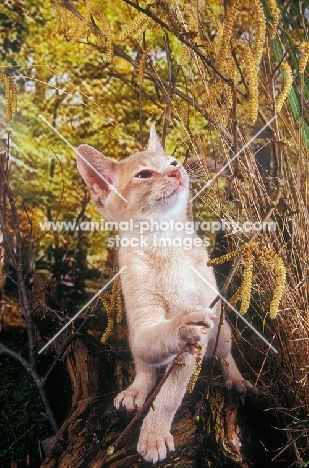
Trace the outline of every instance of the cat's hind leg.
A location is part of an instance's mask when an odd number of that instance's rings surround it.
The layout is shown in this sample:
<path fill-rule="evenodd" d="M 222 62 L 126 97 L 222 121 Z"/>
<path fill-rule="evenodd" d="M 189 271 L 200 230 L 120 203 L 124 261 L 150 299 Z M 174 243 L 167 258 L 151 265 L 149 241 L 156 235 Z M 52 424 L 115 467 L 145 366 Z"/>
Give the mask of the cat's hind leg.
<path fill-rule="evenodd" d="M 239 392 L 244 393 L 249 389 L 253 390 L 256 388 L 247 380 L 245 380 L 238 369 L 234 359 L 231 353 L 232 336 L 230 327 L 225 319 L 223 324 L 221 326 L 217 350 L 216 349 L 216 354 L 220 359 L 220 363 L 222 371 L 225 386 L 230 389 L 234 386 Z"/>
<path fill-rule="evenodd" d="M 147 396 L 150 392 L 154 386 L 156 382 L 157 376 L 155 367 L 148 366 L 139 360 L 135 362 L 136 371 L 136 375 L 134 380 L 132 384 L 124 391 L 120 392 L 114 400 L 114 404 L 117 409 L 124 408 L 128 411 L 132 411 L 138 409 L 142 407 L 145 401 Z"/>

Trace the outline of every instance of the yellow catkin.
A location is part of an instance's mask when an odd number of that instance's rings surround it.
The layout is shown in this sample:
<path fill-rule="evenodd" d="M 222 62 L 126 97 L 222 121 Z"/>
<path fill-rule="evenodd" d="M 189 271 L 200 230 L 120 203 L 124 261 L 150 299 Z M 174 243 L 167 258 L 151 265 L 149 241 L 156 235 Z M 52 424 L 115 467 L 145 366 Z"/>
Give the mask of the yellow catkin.
<path fill-rule="evenodd" d="M 241 300 L 242 292 L 242 287 L 239 287 L 232 297 L 230 298 L 229 302 L 232 306 L 236 306 L 237 302 Z"/>
<path fill-rule="evenodd" d="M 258 49 L 255 50 L 256 56 L 249 46 L 250 45 L 238 41 L 237 44 L 238 51 L 240 52 L 240 58 L 241 62 L 245 64 L 246 68 L 247 77 L 249 94 L 249 110 L 248 119 L 250 124 L 253 125 L 257 118 L 258 112 L 258 75 L 259 57 L 257 60 Z"/>
<path fill-rule="evenodd" d="M 101 343 L 106 343 L 108 339 L 113 333 L 115 330 L 115 323 L 119 324 L 122 322 L 123 314 L 122 298 L 121 289 L 121 285 L 120 278 L 118 277 L 114 280 L 111 293 L 106 293 L 99 296 L 102 303 L 105 309 L 107 314 L 108 322 L 107 327 L 101 339 Z M 112 271 L 113 276 L 116 271 Z"/>
<path fill-rule="evenodd" d="M 145 70 L 148 58 L 148 55 L 150 51 L 150 49 L 149 47 L 144 50 L 142 55 L 141 58 L 139 66 L 138 83 L 138 84 L 142 85 L 144 80 Z"/>
<path fill-rule="evenodd" d="M 254 258 L 252 253 L 249 249 L 245 253 L 244 257 L 245 261 L 245 265 L 244 269 L 243 278 L 241 289 L 241 305 L 240 312 L 243 316 L 247 312 L 249 307 L 251 294 L 252 285 L 253 269 L 253 262 Z"/>
<path fill-rule="evenodd" d="M 203 356 L 203 349 L 201 345 L 196 343 L 194 346 L 197 348 L 197 353 L 195 365 L 195 369 L 193 373 L 187 386 L 187 392 L 192 393 L 193 390 L 200 373 L 202 364 Z"/>
<path fill-rule="evenodd" d="M 188 13 L 189 14 L 188 23 L 188 31 L 194 35 L 193 41 L 199 45 L 201 45 L 202 41 L 199 32 L 199 27 L 198 22 L 195 15 L 193 7 L 185 4 L 184 8 Z"/>
<path fill-rule="evenodd" d="M 257 67 L 256 71 L 258 75 L 258 66 L 262 55 L 263 47 L 265 42 L 266 30 L 266 20 L 262 3 L 258 0 L 253 0 L 252 4 L 253 8 L 254 18 L 254 22 L 256 29 L 255 40 L 253 48 L 253 59 Z"/>
<path fill-rule="evenodd" d="M 248 86 L 249 92 L 249 122 L 251 126 L 256 122 L 258 114 L 258 81 L 259 65 L 262 54 L 266 33 L 266 19 L 264 13 L 263 7 L 260 0 L 252 0 L 252 8 L 254 12 L 255 40 L 252 49 L 246 44 L 238 42 L 238 47 L 242 52 L 247 71 Z"/>
<path fill-rule="evenodd" d="M 300 44 L 299 48 L 300 50 L 303 54 L 300 59 L 299 62 L 299 73 L 304 73 L 308 62 L 309 56 L 309 42 L 304 42 Z"/>
<path fill-rule="evenodd" d="M 182 66 L 187 64 L 189 60 L 189 52 L 190 52 L 188 47 L 184 44 L 182 44 L 181 47 L 180 57 L 179 61 L 179 65 Z"/>
<path fill-rule="evenodd" d="M 283 104 L 289 94 L 291 90 L 293 81 L 293 77 L 291 68 L 288 64 L 287 62 L 283 62 L 281 66 L 285 73 L 285 81 L 284 86 L 282 91 L 279 95 L 276 101 L 276 111 L 279 112 L 281 111 Z"/>
<path fill-rule="evenodd" d="M 5 84 L 5 92 L 6 112 L 6 116 L 8 120 L 12 120 L 13 114 L 14 113 L 16 112 L 17 108 L 17 90 L 16 85 L 12 78 L 8 76 L 4 73 L 0 72 L 0 80 L 3 80 Z"/>
<path fill-rule="evenodd" d="M 272 39 L 275 37 L 277 30 L 279 24 L 280 10 L 277 5 L 276 0 L 268 0 L 268 4 L 271 16 L 272 16 L 272 24 L 270 32 L 270 38 Z"/>
<path fill-rule="evenodd" d="M 114 328 L 114 322 L 112 317 L 108 317 L 108 324 L 106 329 L 104 333 L 101 338 L 101 343 L 104 344 L 107 342 L 108 338 L 112 335 Z"/>
<path fill-rule="evenodd" d="M 61 1 L 60 0 L 56 0 L 52 3 L 55 9 L 55 19 L 56 25 L 58 32 L 62 33 L 67 34 L 68 30 L 68 10 L 61 5 Z"/>
<path fill-rule="evenodd" d="M 286 269 L 284 265 L 283 260 L 274 252 L 270 250 L 267 250 L 261 253 L 261 260 L 265 262 L 269 266 L 273 268 L 277 272 L 276 278 L 276 282 L 270 307 L 270 318 L 274 319 L 278 313 L 279 305 L 283 295 L 286 278 Z"/>
<path fill-rule="evenodd" d="M 217 22 L 217 27 L 218 29 L 216 39 L 216 43 L 215 50 L 217 53 L 220 49 L 222 41 L 223 35 L 223 28 L 221 23 L 219 22 Z"/>
<path fill-rule="evenodd" d="M 280 302 L 283 295 L 284 288 L 286 279 L 286 269 L 283 263 L 282 259 L 278 258 L 277 261 L 276 269 L 278 274 L 277 274 L 275 290 L 274 291 L 272 300 L 270 306 L 270 318 L 274 319 L 277 315 L 279 307 Z"/>
<path fill-rule="evenodd" d="M 234 25 L 236 18 L 240 1 L 237 0 L 232 3 L 232 6 L 228 9 L 228 13 L 224 23 L 223 36 L 224 40 L 220 41 L 220 46 L 218 50 L 218 59 L 224 63 L 230 55 L 230 43 L 232 35 Z"/>
<path fill-rule="evenodd" d="M 107 63 L 111 63 L 112 62 L 113 54 L 113 39 L 112 30 L 109 22 L 104 13 L 98 10 L 99 9 L 94 9 L 96 10 L 93 10 L 93 15 L 99 19 L 101 21 L 102 25 L 102 31 L 103 38 L 99 33 L 97 36 L 97 45 L 102 48 L 105 49 Z"/>
<path fill-rule="evenodd" d="M 207 266 L 214 265 L 218 265 L 226 262 L 237 256 L 241 256 L 242 255 L 249 250 L 249 251 L 254 252 L 258 249 L 258 244 L 256 243 L 253 243 L 249 244 L 245 244 L 236 250 L 222 256 L 208 261 Z"/>
<path fill-rule="evenodd" d="M 91 0 L 85 0 L 86 6 L 85 14 L 83 19 L 81 20 L 77 18 L 74 19 L 74 23 L 75 25 L 73 29 L 70 33 L 70 42 L 75 43 L 84 36 L 89 23 L 92 11 Z"/>
<path fill-rule="evenodd" d="M 275 288 L 273 294 L 270 306 L 270 318 L 274 319 L 277 315 L 280 302 L 282 298 L 286 279 L 286 270 L 283 261 L 279 255 L 268 249 L 260 251 L 257 243 L 252 243 L 250 244 L 245 244 L 240 248 L 221 257 L 208 261 L 207 265 L 217 265 L 228 261 L 237 256 L 245 255 L 245 266 L 242 285 L 240 287 L 232 297 L 230 302 L 234 307 L 239 300 L 242 300 L 240 312 L 245 313 L 249 307 L 251 290 L 252 288 L 252 277 L 254 255 L 260 261 L 265 263 L 269 267 L 277 271 Z"/>
<path fill-rule="evenodd" d="M 137 38 L 135 37 L 137 37 L 145 31 L 149 24 L 150 20 L 148 16 L 143 13 L 139 13 L 128 26 L 128 27 L 121 32 L 119 36 L 119 40 L 124 40 L 129 37 Z"/>
<path fill-rule="evenodd" d="M 117 313 L 116 318 L 116 320 L 117 324 L 121 324 L 123 318 L 123 314 L 122 295 L 120 278 L 118 276 L 115 281 L 116 283 L 115 296 L 116 294 L 116 301 L 115 305 Z"/>
<path fill-rule="evenodd" d="M 249 122 L 252 126 L 254 124 L 257 118 L 258 114 L 258 73 L 256 64 L 252 51 L 248 50 L 246 55 L 247 61 L 248 78 L 249 98 Z"/>
<path fill-rule="evenodd" d="M 181 138 L 184 140 L 188 138 L 187 125 L 188 113 L 188 109 L 186 104 L 185 101 L 184 101 L 180 99 L 176 99 L 174 103 L 173 103 L 175 111 L 181 125 Z"/>

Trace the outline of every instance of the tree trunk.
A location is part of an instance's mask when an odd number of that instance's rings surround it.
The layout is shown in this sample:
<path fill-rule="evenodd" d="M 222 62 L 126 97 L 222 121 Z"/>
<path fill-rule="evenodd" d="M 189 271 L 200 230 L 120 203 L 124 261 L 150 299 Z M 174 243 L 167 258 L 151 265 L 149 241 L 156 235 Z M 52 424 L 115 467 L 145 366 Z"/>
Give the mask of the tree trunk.
<path fill-rule="evenodd" d="M 128 425 L 136 413 L 128 413 L 124 410 L 118 411 L 113 407 L 113 400 L 117 393 L 128 386 L 134 378 L 134 367 L 129 353 L 124 351 L 116 353 L 109 345 L 100 344 L 84 332 L 76 335 L 73 342 L 67 348 L 62 358 L 70 377 L 72 389 L 72 407 L 54 440 L 49 453 L 43 462 L 42 468 L 98 468 L 102 466 L 112 468 L 143 467 L 150 466 L 135 451 L 144 414 L 140 418 L 111 455 L 106 456 L 108 447 L 113 446 L 115 441 Z M 158 462 L 155 466 L 176 468 L 197 467 L 227 468 L 272 467 L 272 452 L 285 444 L 286 440 L 271 427 L 277 424 L 270 412 L 264 413 L 265 403 L 262 396 L 251 393 L 243 396 L 234 391 L 227 391 L 217 376 L 212 376 L 209 395 L 206 400 L 203 394 L 208 382 L 210 365 L 204 364 L 201 373 L 193 393 L 186 395 L 176 415 L 172 428 L 176 450 L 162 462 Z M 52 284 L 41 275 L 35 279 L 32 296 L 32 306 L 38 301 L 48 303 Z M 47 320 L 56 320 L 55 315 L 44 311 L 44 307 L 38 307 L 35 314 L 37 326 L 46 338 Z M 70 332 L 66 331 L 52 345 L 57 353 Z M 276 468 L 286 468 L 289 464 L 288 458 L 282 457 L 282 463 L 276 462 Z M 197 406 L 201 407 L 198 419 L 196 416 Z"/>

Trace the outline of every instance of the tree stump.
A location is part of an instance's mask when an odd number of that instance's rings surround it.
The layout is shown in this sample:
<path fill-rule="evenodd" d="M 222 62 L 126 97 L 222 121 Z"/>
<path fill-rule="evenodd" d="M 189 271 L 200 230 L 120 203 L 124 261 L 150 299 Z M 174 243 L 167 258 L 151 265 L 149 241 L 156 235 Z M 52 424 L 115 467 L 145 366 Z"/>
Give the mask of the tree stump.
<path fill-rule="evenodd" d="M 129 351 L 115 351 L 108 345 L 101 345 L 84 331 L 76 335 L 61 357 L 71 381 L 71 409 L 54 440 L 49 453 L 43 462 L 42 468 L 98 468 L 102 466 L 110 468 L 137 467 L 150 466 L 137 454 L 136 447 L 144 414 L 137 422 L 111 455 L 106 456 L 108 450 L 134 417 L 135 413 L 128 413 L 124 410 L 118 411 L 113 407 L 113 400 L 117 393 L 128 386 L 134 379 L 134 368 Z M 192 394 L 187 394 L 176 415 L 172 428 L 176 450 L 168 455 L 165 460 L 155 465 L 159 467 L 184 468 L 188 467 L 237 468 L 264 468 L 271 467 L 272 454 L 263 447 L 271 439 L 270 448 L 284 446 L 284 439 L 277 436 L 276 441 L 271 430 L 271 423 L 263 413 L 263 396 L 250 393 L 242 396 L 235 391 L 228 392 L 224 387 L 221 377 L 212 376 L 208 399 L 202 396 L 208 383 L 210 366 L 203 363 L 201 374 Z M 46 278 L 40 276 L 35 279 L 32 296 L 32 305 L 55 303 L 56 299 L 51 292 L 53 288 Z M 42 306 L 35 308 L 35 321 L 38 331 L 45 341 L 49 337 L 51 320 L 55 334 L 55 324 L 59 317 Z M 55 353 L 59 351 L 70 334 L 68 330 L 52 343 Z M 288 466 L 286 458 L 282 464 L 276 462 L 276 468 Z M 199 418 L 196 417 L 197 406 L 200 407 Z"/>

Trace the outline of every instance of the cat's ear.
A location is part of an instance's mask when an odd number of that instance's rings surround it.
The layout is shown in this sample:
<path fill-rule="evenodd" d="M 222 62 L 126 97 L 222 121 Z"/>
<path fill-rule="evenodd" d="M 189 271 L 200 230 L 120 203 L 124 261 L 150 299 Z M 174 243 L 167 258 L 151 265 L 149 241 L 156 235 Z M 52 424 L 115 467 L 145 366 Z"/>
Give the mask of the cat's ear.
<path fill-rule="evenodd" d="M 165 153 L 160 141 L 156 132 L 155 126 L 153 123 L 151 126 L 149 139 L 147 147 L 147 151 L 161 154 L 165 154 Z"/>
<path fill-rule="evenodd" d="M 111 189 L 115 175 L 116 163 L 110 160 L 96 149 L 86 144 L 84 144 L 78 147 L 77 165 L 79 172 L 91 191 L 95 195 L 100 195 L 104 194 L 107 196 Z"/>

